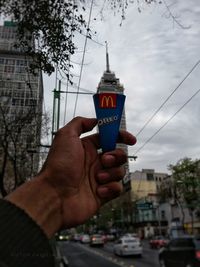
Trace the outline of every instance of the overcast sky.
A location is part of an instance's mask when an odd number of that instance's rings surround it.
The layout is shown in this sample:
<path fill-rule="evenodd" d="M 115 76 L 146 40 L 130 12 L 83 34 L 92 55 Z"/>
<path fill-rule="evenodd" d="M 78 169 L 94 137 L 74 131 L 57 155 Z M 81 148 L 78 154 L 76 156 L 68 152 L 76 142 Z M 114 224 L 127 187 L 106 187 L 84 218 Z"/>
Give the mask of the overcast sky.
<path fill-rule="evenodd" d="M 172 12 L 182 26 L 181 27 L 170 17 L 165 5 L 141 6 L 142 12 L 138 12 L 137 5 L 130 4 L 126 14 L 126 18 L 120 28 L 120 16 L 114 16 L 113 14 L 104 12 L 104 19 L 100 20 L 99 12 L 101 5 L 94 7 L 92 11 L 92 18 L 98 18 L 91 21 L 91 27 L 98 31 L 95 39 L 99 44 L 88 40 L 87 45 L 80 87 L 95 93 L 98 84 L 105 68 L 105 49 L 104 42 L 107 41 L 109 45 L 110 67 L 124 86 L 126 98 L 126 114 L 127 130 L 134 134 L 138 133 L 145 124 L 191 70 L 200 58 L 200 0 L 171 0 L 166 2 Z M 185 157 L 200 158 L 200 92 L 178 113 L 171 120 L 170 119 L 200 88 L 199 82 L 200 72 L 200 63 L 196 67 L 152 120 L 138 136 L 136 145 L 129 148 L 129 155 L 137 155 L 139 159 L 130 162 L 130 171 L 140 170 L 144 168 L 151 168 L 158 172 L 168 172 L 168 164 L 176 164 L 178 160 Z M 92 95 L 79 95 L 75 114 L 88 117 L 95 117 Z M 44 78 L 45 94 L 45 103 L 47 110 L 52 109 L 53 96 L 52 92 L 55 82 L 55 75 Z M 68 94 L 66 116 L 67 122 L 73 118 L 75 101 L 75 95 Z M 78 47 L 79 51 L 83 51 L 84 43 L 84 38 L 79 38 Z M 64 114 L 65 100 L 65 95 L 62 95 L 61 113 Z M 83 53 L 78 52 L 74 61 L 81 62 Z M 170 121 L 142 148 L 141 148 L 169 119 Z M 73 74 L 80 75 L 80 66 L 75 66 Z M 73 81 L 78 84 L 78 77 Z M 62 90 L 67 89 L 63 83 Z M 70 88 L 70 92 L 77 89 Z M 60 123 L 63 124 L 63 116 Z"/>

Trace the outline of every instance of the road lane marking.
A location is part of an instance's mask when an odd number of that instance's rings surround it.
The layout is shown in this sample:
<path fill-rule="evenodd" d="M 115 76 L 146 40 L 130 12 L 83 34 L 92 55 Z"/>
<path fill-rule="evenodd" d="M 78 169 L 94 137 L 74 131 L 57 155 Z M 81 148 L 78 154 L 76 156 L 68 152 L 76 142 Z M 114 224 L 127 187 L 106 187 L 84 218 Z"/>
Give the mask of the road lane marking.
<path fill-rule="evenodd" d="M 92 253 L 102 257 L 107 260 L 120 266 L 121 267 L 136 267 L 133 265 L 129 265 L 122 261 L 115 258 L 111 256 L 108 256 L 98 251 L 91 249 L 90 248 L 80 244 L 76 244 L 80 247 Z"/>

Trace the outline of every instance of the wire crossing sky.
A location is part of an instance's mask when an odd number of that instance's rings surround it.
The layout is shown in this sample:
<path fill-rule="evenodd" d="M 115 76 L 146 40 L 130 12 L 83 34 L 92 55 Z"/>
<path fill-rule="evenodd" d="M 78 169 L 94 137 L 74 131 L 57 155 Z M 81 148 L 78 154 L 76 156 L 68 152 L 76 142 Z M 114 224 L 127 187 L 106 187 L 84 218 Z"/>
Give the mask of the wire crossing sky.
<path fill-rule="evenodd" d="M 196 93 L 191 96 L 188 100 L 188 101 L 185 102 L 173 115 L 174 116 L 169 117 L 171 118 L 167 120 L 149 139 L 147 139 L 147 141 L 138 149 L 137 150 L 133 156 L 136 156 L 150 141 L 165 127 L 179 112 L 194 98 L 200 91 L 200 89 L 196 91 Z"/>
<path fill-rule="evenodd" d="M 158 172 L 168 172 L 167 166 L 185 157 L 189 157 L 193 159 L 199 158 L 200 152 L 200 141 L 199 137 L 200 127 L 199 115 L 200 111 L 200 96 L 199 92 L 192 99 L 191 103 L 185 106 L 181 113 L 170 119 L 196 92 L 199 87 L 200 70 L 199 65 L 200 55 L 199 51 L 200 37 L 200 1 L 192 0 L 178 0 L 173 3 L 166 0 L 166 5 L 143 5 L 139 13 L 136 4 L 130 4 L 126 11 L 125 20 L 121 21 L 120 13 L 112 14 L 100 0 L 92 9 L 90 24 L 91 29 L 97 33 L 93 41 L 88 38 L 83 64 L 76 65 L 73 70 L 74 76 L 74 83 L 78 88 L 70 86 L 69 90 L 76 92 L 85 88 L 90 92 L 95 92 L 102 75 L 106 68 L 105 46 L 101 45 L 106 40 L 109 44 L 109 50 L 110 68 L 116 75 L 125 88 L 124 93 L 126 97 L 126 122 L 127 130 L 137 134 L 137 145 L 128 148 L 129 155 L 134 155 L 137 150 L 143 146 L 136 161 L 131 161 L 129 165 L 131 171 L 144 169 L 154 169 Z M 67 94 L 67 123 L 75 116 L 95 117 L 95 113 L 92 96 L 81 94 Z M 46 77 L 44 81 L 46 102 L 46 108 L 52 109 L 52 85 L 55 79 L 55 75 L 52 77 Z M 83 62 L 83 46 L 85 42 L 85 36 L 79 35 L 77 44 L 78 52 L 70 59 L 74 62 Z M 61 120 L 65 113 L 64 99 L 61 99 Z M 88 15 L 89 17 L 90 6 L 88 6 Z M 153 135 L 162 127 L 158 134 Z M 147 145 L 142 146 L 151 138 Z M 167 127 L 163 126 L 168 120 Z"/>

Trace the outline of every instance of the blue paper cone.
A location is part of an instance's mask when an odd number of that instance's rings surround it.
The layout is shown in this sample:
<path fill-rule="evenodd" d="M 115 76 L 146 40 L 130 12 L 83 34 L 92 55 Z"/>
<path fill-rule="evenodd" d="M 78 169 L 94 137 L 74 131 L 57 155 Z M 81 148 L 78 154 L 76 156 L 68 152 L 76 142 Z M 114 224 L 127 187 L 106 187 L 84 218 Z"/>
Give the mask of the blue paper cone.
<path fill-rule="evenodd" d="M 122 113 L 123 111 L 125 99 L 125 95 L 113 93 L 99 93 L 101 94 L 97 94 L 93 95 L 94 102 L 97 120 L 98 120 L 98 124 L 100 139 L 100 144 L 103 152 L 106 152 L 114 150 L 116 148 L 116 144 L 118 136 Z"/>

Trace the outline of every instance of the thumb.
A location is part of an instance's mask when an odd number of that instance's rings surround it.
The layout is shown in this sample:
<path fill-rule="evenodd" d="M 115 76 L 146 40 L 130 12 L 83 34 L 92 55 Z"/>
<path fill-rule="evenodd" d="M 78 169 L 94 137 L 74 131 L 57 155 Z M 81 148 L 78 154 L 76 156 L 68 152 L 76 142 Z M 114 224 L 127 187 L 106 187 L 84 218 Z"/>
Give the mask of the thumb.
<path fill-rule="evenodd" d="M 89 132 L 90 131 L 95 127 L 97 123 L 97 119 L 93 118 L 77 117 L 73 119 L 67 124 L 67 125 L 63 127 L 63 131 L 65 131 L 65 129 L 68 133 L 70 129 L 70 133 L 76 135 L 76 136 L 80 136 L 83 133 Z"/>

